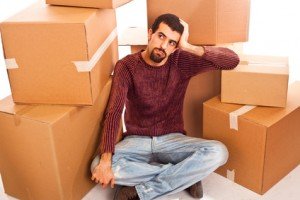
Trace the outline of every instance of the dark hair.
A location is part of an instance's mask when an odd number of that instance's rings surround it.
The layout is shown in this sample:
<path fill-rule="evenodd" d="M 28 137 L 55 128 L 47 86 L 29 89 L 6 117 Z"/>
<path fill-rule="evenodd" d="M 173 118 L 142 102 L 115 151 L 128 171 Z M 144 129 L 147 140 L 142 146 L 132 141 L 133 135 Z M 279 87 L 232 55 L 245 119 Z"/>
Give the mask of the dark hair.
<path fill-rule="evenodd" d="M 183 33 L 184 28 L 182 24 L 181 25 L 180 20 L 176 15 L 167 13 L 168 14 L 163 14 L 156 18 L 154 22 L 151 27 L 153 34 L 157 30 L 159 26 L 162 22 L 169 26 L 171 29 L 172 30 L 177 32 L 181 34 Z"/>

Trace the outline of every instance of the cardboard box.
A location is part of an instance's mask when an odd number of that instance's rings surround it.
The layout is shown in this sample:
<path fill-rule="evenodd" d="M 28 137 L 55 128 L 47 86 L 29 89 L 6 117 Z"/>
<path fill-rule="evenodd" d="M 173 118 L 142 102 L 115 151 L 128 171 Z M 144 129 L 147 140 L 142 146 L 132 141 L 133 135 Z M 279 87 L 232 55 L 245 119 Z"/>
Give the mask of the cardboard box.
<path fill-rule="evenodd" d="M 288 58 L 284 57 L 262 56 L 253 56 L 241 55 L 240 58 L 241 62 L 235 69 L 227 71 L 222 71 L 221 97 L 221 101 L 227 103 L 232 103 L 256 105 L 269 106 L 282 107 L 286 107 L 286 102 L 288 86 L 289 71 L 288 62 Z"/>
<path fill-rule="evenodd" d="M 171 13 L 176 15 L 188 23 L 190 31 L 189 42 L 198 45 L 202 44 L 209 45 L 224 43 L 243 42 L 248 40 L 249 19 L 250 11 L 250 0 L 230 0 L 226 1 L 220 0 L 195 0 L 187 2 L 184 0 L 147 0 L 148 27 L 150 27 L 158 16 L 165 13 Z"/>
<path fill-rule="evenodd" d="M 229 158 L 227 163 L 219 168 L 216 172 L 249 189 L 259 194 L 263 194 L 286 175 L 293 169 L 300 164 L 300 106 L 300 82 L 296 82 L 290 86 L 286 108 L 245 106 L 234 104 L 221 103 L 220 98 L 215 97 L 204 103 L 203 124 L 203 132 L 204 138 L 209 139 L 218 140 L 224 143 L 227 147 L 229 151 Z"/>
<path fill-rule="evenodd" d="M 110 79 L 105 86 L 97 100 L 93 106 L 79 107 L 52 105 L 15 105 L 10 97 L 0 101 L 0 171 L 3 180 L 5 192 L 11 196 L 21 199 L 41 200 L 66 199 L 81 199 L 94 185 L 90 178 L 90 166 L 93 155 L 99 143 L 99 138 L 100 124 L 109 96 L 111 85 Z"/>
<path fill-rule="evenodd" d="M 112 9 L 99 9 L 51 6 L 44 4 L 44 2 L 38 2 L 16 15 L 3 22 L 0 26 L 4 51 L 12 94 L 14 101 L 20 103 L 62 104 L 79 105 L 92 105 L 98 96 L 113 70 L 115 64 L 118 58 L 117 44 L 115 11 Z"/>
<path fill-rule="evenodd" d="M 59 5 L 70 6 L 83 7 L 102 8 L 116 8 L 131 1 L 132 0 L 46 0 L 47 5 L 48 4 Z"/>

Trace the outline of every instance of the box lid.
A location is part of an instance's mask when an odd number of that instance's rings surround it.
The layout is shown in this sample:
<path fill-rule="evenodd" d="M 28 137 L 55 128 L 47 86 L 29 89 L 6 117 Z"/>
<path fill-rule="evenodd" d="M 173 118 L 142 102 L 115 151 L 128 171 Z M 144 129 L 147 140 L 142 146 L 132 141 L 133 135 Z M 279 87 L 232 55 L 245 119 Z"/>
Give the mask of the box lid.
<path fill-rule="evenodd" d="M 278 74 L 287 75 L 289 74 L 289 68 L 288 57 L 270 56 L 250 55 L 239 55 L 240 61 L 239 65 L 234 69 L 229 71 L 230 72 L 238 72 L 257 73 Z"/>
<path fill-rule="evenodd" d="M 285 116 L 289 114 L 299 107 L 300 105 L 300 80 L 289 85 L 287 101 L 287 104 L 285 108 L 256 106 L 252 109 L 239 117 L 246 119 L 255 123 L 260 124 L 264 126 L 269 127 L 274 124 L 280 120 Z M 204 103 L 207 106 L 220 111 L 223 112 L 228 113 L 228 114 L 237 110 L 243 107 L 243 105 L 236 104 L 222 103 L 221 104 L 220 97 L 218 96 L 209 100 Z"/>
<path fill-rule="evenodd" d="M 47 123 L 51 124 L 53 123 L 62 117 L 66 114 L 77 108 L 73 106 L 48 105 L 33 105 L 15 104 L 13 101 L 12 96 L 9 96 L 0 101 L 0 112 L 2 112 L 16 116 L 33 120 L 38 121 L 43 123 Z"/>
<path fill-rule="evenodd" d="M 38 22 L 45 23 L 82 23 L 86 21 L 91 15 L 91 14 L 96 12 L 99 9 L 89 8 L 70 7 L 58 6 L 54 6 L 48 5 L 43 1 L 39 1 L 20 12 L 4 21 L 4 23 L 31 23 L 29 22 L 36 23 L 40 23 Z"/>

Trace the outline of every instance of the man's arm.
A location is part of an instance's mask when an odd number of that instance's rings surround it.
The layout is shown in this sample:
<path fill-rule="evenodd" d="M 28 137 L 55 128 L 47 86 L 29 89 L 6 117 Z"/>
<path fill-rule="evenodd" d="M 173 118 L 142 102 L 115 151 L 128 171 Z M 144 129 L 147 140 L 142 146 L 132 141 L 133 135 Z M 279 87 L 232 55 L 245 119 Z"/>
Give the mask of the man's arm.
<path fill-rule="evenodd" d="M 184 28 L 184 30 L 182 34 L 179 42 L 178 47 L 185 51 L 192 53 L 196 55 L 201 56 L 204 54 L 204 48 L 202 46 L 198 46 L 192 45 L 188 43 L 189 31 L 189 27 L 187 23 L 185 21 L 181 20 L 180 21 Z"/>
<path fill-rule="evenodd" d="M 236 67 L 239 62 L 239 58 L 236 53 L 229 49 L 221 47 L 199 46 L 192 45 L 188 43 L 188 35 L 189 37 L 188 28 L 188 24 L 181 20 L 182 25 L 184 26 L 184 30 L 179 42 L 178 45 L 179 50 L 177 50 L 175 54 L 175 58 L 177 61 L 178 66 L 184 75 L 189 78 L 193 76 L 207 71 L 219 69 L 222 70 L 232 69 Z"/>
<path fill-rule="evenodd" d="M 101 155 L 99 163 L 93 171 L 91 179 L 95 181 L 96 183 L 100 183 L 104 189 L 110 182 L 112 188 L 114 185 L 114 177 L 112 169 L 112 155 L 114 151 L 115 145 L 116 136 L 118 131 L 119 126 L 121 126 L 120 120 L 128 90 L 129 86 L 129 78 L 130 76 L 125 65 L 119 61 L 116 65 L 113 78 L 111 91 L 108 105 L 105 113 L 104 120 L 104 124 L 100 144 L 100 155 Z"/>

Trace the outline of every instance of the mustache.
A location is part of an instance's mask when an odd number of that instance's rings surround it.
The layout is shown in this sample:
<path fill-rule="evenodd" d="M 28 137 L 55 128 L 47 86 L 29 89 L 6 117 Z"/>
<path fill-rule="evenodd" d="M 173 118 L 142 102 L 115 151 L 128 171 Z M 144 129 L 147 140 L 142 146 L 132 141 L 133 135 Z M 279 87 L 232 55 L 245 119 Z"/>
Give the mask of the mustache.
<path fill-rule="evenodd" d="M 164 53 L 165 56 L 166 54 L 166 53 L 164 49 L 160 48 L 153 48 L 156 49 Z"/>

